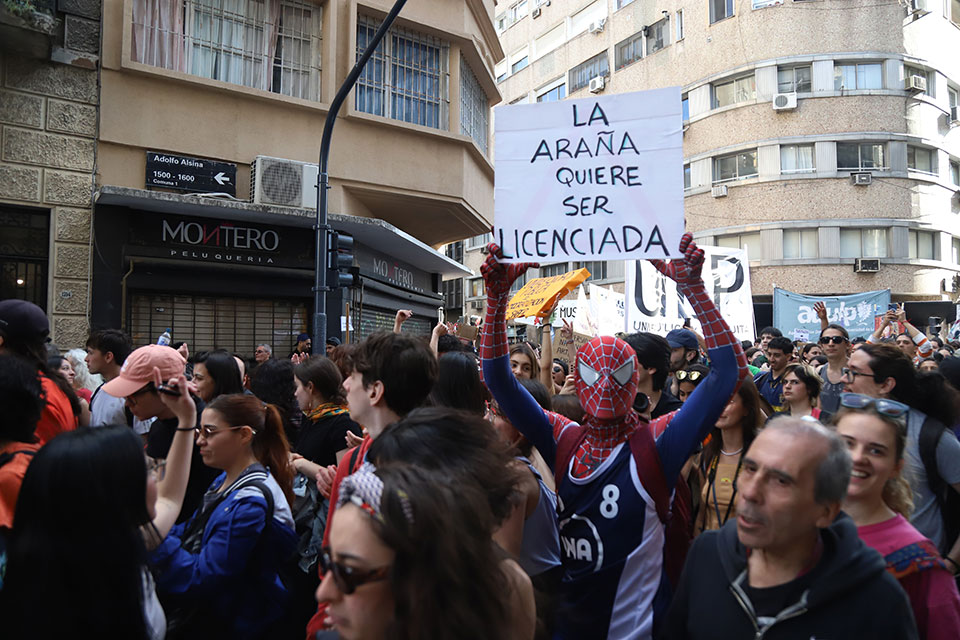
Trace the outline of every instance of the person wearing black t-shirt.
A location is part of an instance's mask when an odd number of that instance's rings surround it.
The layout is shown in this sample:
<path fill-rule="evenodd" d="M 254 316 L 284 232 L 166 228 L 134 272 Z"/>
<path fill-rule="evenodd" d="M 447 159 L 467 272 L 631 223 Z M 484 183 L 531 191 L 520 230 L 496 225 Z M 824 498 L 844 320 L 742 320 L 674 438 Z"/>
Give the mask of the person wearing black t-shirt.
<path fill-rule="evenodd" d="M 729 638 L 870 638 L 874 640 L 910 640 L 919 638 L 907 597 L 887 568 L 884 559 L 860 540 L 855 523 L 839 510 L 849 482 L 852 464 L 845 442 L 821 425 L 798 417 L 785 416 L 773 419 L 745 452 L 739 477 L 735 521 L 728 522 L 723 528 L 700 535 L 692 546 L 670 608 L 658 637 L 671 640 Z"/>

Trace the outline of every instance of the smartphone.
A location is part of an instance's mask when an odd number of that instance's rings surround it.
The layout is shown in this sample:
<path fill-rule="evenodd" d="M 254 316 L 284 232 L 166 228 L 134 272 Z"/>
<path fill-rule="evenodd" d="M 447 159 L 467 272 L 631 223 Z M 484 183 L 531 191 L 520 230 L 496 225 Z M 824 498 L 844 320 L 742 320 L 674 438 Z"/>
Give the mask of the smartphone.
<path fill-rule="evenodd" d="M 888 304 L 888 311 L 899 311 L 899 305 L 896 303 L 892 303 Z"/>
<path fill-rule="evenodd" d="M 181 396 L 181 393 L 178 388 L 169 386 L 166 384 L 161 384 L 157 387 L 157 391 L 164 394 L 177 397 Z"/>

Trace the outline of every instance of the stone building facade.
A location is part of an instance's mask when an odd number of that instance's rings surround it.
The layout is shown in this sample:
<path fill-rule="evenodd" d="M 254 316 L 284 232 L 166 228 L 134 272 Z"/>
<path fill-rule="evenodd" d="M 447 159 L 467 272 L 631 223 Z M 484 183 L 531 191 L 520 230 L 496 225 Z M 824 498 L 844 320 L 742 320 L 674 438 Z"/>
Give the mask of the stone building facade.
<path fill-rule="evenodd" d="M 63 348 L 83 346 L 89 328 L 92 201 L 96 163 L 96 138 L 98 126 L 100 3 L 90 0 L 65 0 L 55 7 L 39 7 L 20 16 L 0 9 L 0 193 L 0 297 L 28 298 L 46 310 L 51 319 L 52 340 Z"/>

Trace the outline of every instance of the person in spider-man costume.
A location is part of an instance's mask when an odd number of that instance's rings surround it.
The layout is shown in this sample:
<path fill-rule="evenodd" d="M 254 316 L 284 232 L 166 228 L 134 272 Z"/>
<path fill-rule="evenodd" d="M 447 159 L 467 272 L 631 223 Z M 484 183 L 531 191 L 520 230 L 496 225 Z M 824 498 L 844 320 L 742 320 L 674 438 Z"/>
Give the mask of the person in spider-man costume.
<path fill-rule="evenodd" d="M 485 383 L 508 418 L 536 447 L 551 466 L 557 458 L 558 441 L 570 443 L 564 432 L 580 433 L 568 467 L 554 470 L 558 479 L 558 512 L 564 572 L 555 638 L 596 638 L 651 639 L 654 625 L 666 612 L 670 590 L 663 571 L 664 530 L 651 495 L 644 487 L 628 442 L 639 429 L 650 429 L 667 492 L 673 490 L 682 467 L 719 416 L 748 371 L 742 348 L 708 295 L 700 277 L 704 254 L 686 233 L 680 242 L 680 258 L 653 262 L 658 269 L 677 283 L 678 290 L 688 299 L 702 325 L 712 368 L 681 409 L 649 423 L 633 409 L 639 366 L 633 350 L 623 341 L 611 336 L 596 337 L 578 350 L 574 370 L 577 394 L 586 413 L 582 428 L 560 415 L 542 410 L 512 375 L 509 362 L 505 317 L 510 285 L 533 264 L 500 264 L 501 249 L 492 243 L 481 269 L 487 289 L 487 309 L 479 343 Z"/>

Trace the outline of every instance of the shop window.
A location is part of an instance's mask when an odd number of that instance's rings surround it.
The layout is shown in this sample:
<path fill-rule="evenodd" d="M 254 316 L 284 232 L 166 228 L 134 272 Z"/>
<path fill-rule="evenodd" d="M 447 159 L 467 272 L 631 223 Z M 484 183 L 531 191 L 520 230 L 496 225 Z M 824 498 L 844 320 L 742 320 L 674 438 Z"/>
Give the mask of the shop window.
<path fill-rule="evenodd" d="M 49 244 L 49 216 L 48 212 L 0 205 L 0 299 L 19 299 L 32 302 L 45 310 L 47 306 L 47 291 Z"/>
<path fill-rule="evenodd" d="M 149 65 L 308 100 L 319 100 L 321 36 L 321 6 L 295 0 L 176 0 L 166 3 L 155 0 L 133 0 L 132 5 L 132 60 Z"/>
<path fill-rule="evenodd" d="M 487 154 L 488 126 L 489 102 L 485 92 L 474 74 L 465 60 L 461 56 L 461 133 L 470 136 L 477 144 L 483 153 Z"/>
<path fill-rule="evenodd" d="M 424 126 L 441 129 L 447 129 L 447 83 L 448 45 L 438 38 L 399 27 L 391 27 L 363 69 L 356 86 L 356 107 L 359 111 Z M 361 56 L 367 45 L 372 39 L 380 23 L 372 18 L 360 17 L 357 26 L 357 59 Z"/>

